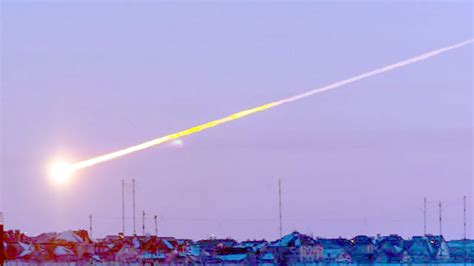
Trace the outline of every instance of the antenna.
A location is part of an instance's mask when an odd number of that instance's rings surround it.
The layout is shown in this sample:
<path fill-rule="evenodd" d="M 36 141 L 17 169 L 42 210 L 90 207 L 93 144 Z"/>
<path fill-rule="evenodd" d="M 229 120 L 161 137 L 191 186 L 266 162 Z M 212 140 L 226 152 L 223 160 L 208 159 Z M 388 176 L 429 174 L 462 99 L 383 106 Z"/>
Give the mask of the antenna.
<path fill-rule="evenodd" d="M 142 214 L 142 233 L 144 234 L 142 234 L 144 237 L 145 233 L 145 212 L 143 209 Z"/>
<path fill-rule="evenodd" d="M 281 187 L 281 179 L 279 179 L 279 231 L 280 239 L 282 236 L 282 204 Z"/>
<path fill-rule="evenodd" d="M 122 233 L 125 237 L 125 182 L 122 178 Z"/>
<path fill-rule="evenodd" d="M 428 235 L 427 234 L 427 199 L 425 196 L 424 201 L 424 236 Z"/>
<path fill-rule="evenodd" d="M 158 216 L 156 214 L 154 217 L 155 231 L 155 235 L 157 238 L 158 234 L 158 229 L 157 220 Z"/>
<path fill-rule="evenodd" d="M 439 233 L 441 237 L 442 235 L 442 203 L 443 202 L 439 201 Z"/>
<path fill-rule="evenodd" d="M 463 227 L 464 225 L 463 232 L 463 239 L 465 240 L 467 239 L 466 230 L 467 223 L 466 222 L 466 196 L 463 196 Z"/>
<path fill-rule="evenodd" d="M 89 233 L 91 239 L 92 237 L 92 214 L 90 214 L 89 217 Z"/>
<path fill-rule="evenodd" d="M 135 212 L 136 214 L 135 207 L 135 181 L 136 180 L 132 179 L 132 194 L 133 200 L 132 198 L 133 218 L 133 235 L 136 236 L 136 217 Z"/>
<path fill-rule="evenodd" d="M 463 236 L 464 239 L 463 240 L 464 260 L 466 262 L 467 260 L 467 253 L 466 244 L 467 240 L 466 229 L 466 196 L 463 196 L 463 223 L 464 227 Z"/>

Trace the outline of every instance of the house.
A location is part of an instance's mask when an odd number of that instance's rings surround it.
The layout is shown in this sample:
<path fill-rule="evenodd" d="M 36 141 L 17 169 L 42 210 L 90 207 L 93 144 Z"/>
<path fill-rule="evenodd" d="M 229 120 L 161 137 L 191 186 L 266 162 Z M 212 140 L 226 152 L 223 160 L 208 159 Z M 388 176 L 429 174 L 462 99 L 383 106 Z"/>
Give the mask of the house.
<path fill-rule="evenodd" d="M 405 257 L 406 253 L 403 248 L 404 241 L 402 237 L 393 234 L 388 236 L 378 238 L 376 242 L 376 249 L 377 251 L 376 262 L 383 263 L 399 263 L 403 262 Z"/>
<path fill-rule="evenodd" d="M 431 245 L 426 237 L 420 236 L 415 236 L 410 240 L 404 241 L 404 249 L 407 253 L 406 262 L 419 263 L 426 263 L 435 261 L 436 255 L 432 245 Z"/>
<path fill-rule="evenodd" d="M 52 253 L 59 252 L 59 256 L 58 260 L 65 261 L 89 261 L 94 252 L 94 246 L 92 241 L 89 236 L 87 231 L 83 230 L 68 230 L 55 235 L 54 238 L 49 240 L 52 241 L 62 248 L 53 251 Z"/>
<path fill-rule="evenodd" d="M 78 261 L 86 262 L 91 260 L 95 250 L 94 243 L 91 243 L 83 242 L 81 243 L 77 243 L 75 248 L 75 252 L 78 258 Z"/>
<path fill-rule="evenodd" d="M 88 236 L 88 233 L 84 230 L 77 231 L 68 230 L 54 235 L 53 239 L 58 242 L 69 243 L 77 243 L 84 242 L 86 241 L 90 243 L 91 242 Z"/>
<path fill-rule="evenodd" d="M 317 240 L 323 247 L 323 261 L 328 262 L 351 262 L 351 258 L 349 254 L 348 254 L 346 250 L 349 246 L 349 241 L 343 238 L 331 239 L 318 238 Z"/>
<path fill-rule="evenodd" d="M 123 263 L 133 263 L 138 262 L 139 258 L 139 254 L 137 249 L 134 247 L 132 243 L 126 242 L 121 246 L 121 247 L 115 254 L 115 261 L 117 261 Z"/>
<path fill-rule="evenodd" d="M 115 255 L 112 251 L 115 246 L 113 242 L 108 242 L 104 241 L 99 241 L 92 246 L 94 246 L 94 250 L 93 254 L 94 254 L 96 260 L 103 261 L 112 261 L 115 259 Z"/>
<path fill-rule="evenodd" d="M 179 245 L 178 241 L 174 238 L 170 237 L 161 237 L 158 239 L 160 244 L 159 246 L 160 248 L 169 252 L 176 250 Z"/>
<path fill-rule="evenodd" d="M 201 240 L 197 241 L 197 243 L 200 247 L 202 249 L 211 254 L 215 254 L 216 250 L 220 248 L 227 247 L 232 247 L 236 245 L 237 245 L 237 241 L 234 240 L 229 238 L 230 239 L 214 239 L 209 239 Z"/>
<path fill-rule="evenodd" d="M 195 243 L 192 240 L 188 239 L 175 239 L 177 244 L 175 247 L 178 251 L 178 252 L 182 253 L 186 253 L 187 249 L 187 247 L 192 245 Z"/>
<path fill-rule="evenodd" d="M 177 249 L 178 244 L 175 238 L 159 238 L 155 236 L 154 236 L 146 238 L 142 238 L 140 239 L 138 245 L 135 241 L 135 247 L 138 248 L 138 247 L 143 251 L 152 253 L 156 253 L 158 251 L 162 253 L 169 253 Z"/>
<path fill-rule="evenodd" d="M 474 262 L 474 240 L 469 240 L 465 239 L 467 240 L 460 240 L 448 241 L 447 243 L 449 250 L 450 254 L 451 262 Z"/>
<path fill-rule="evenodd" d="M 268 245 L 268 249 L 276 255 L 278 263 L 288 264 L 299 263 L 305 263 L 318 262 L 323 259 L 323 246 L 313 238 L 295 231 Z"/>
<path fill-rule="evenodd" d="M 369 263 L 374 262 L 375 258 L 375 246 L 373 238 L 363 235 L 359 235 L 349 240 L 349 247 L 348 251 L 350 256 L 354 262 L 363 263 Z"/>
<path fill-rule="evenodd" d="M 25 256 L 31 253 L 32 249 L 31 240 L 26 234 L 22 233 L 18 230 L 9 230 L 4 232 L 3 236 L 4 242 L 4 248 L 5 256 L 6 260 L 12 260 L 19 259 L 20 255 Z"/>
<path fill-rule="evenodd" d="M 35 243 L 21 254 L 19 258 L 22 260 L 24 260 L 32 262 L 40 263 L 54 260 L 54 256 L 48 250 L 44 248 L 39 244 Z"/>
<path fill-rule="evenodd" d="M 257 253 L 261 253 L 266 247 L 268 244 L 269 243 L 265 240 L 246 240 L 248 241 L 244 241 L 237 245 L 239 247 L 243 247 L 248 249 L 253 252 Z"/>
<path fill-rule="evenodd" d="M 266 264 L 272 265 L 276 265 L 277 262 L 276 257 L 274 253 L 270 251 L 266 251 L 262 253 L 260 253 L 260 254 L 257 258 L 258 263 L 261 264 L 265 265 Z"/>
<path fill-rule="evenodd" d="M 219 255 L 215 256 L 220 259 L 223 264 L 228 265 L 255 265 L 255 261 L 254 263 L 250 263 L 249 260 L 249 256 L 247 253 L 244 253 L 240 254 L 233 254 Z"/>
<path fill-rule="evenodd" d="M 450 254 L 448 245 L 443 236 L 439 235 L 440 236 L 427 235 L 426 237 L 432 247 L 435 254 L 435 260 L 438 262 L 447 262 L 450 258 Z"/>
<path fill-rule="evenodd" d="M 23 260 L 27 259 L 30 254 L 32 253 L 34 248 L 32 244 L 29 244 L 21 242 L 16 243 L 12 242 L 7 242 L 5 248 L 6 256 L 6 260 Z"/>
<path fill-rule="evenodd" d="M 160 264 L 161 263 L 165 263 L 166 259 L 166 254 L 157 251 L 153 253 L 151 252 L 146 251 L 141 253 L 140 258 L 142 264 L 148 264 L 146 263 L 152 264 L 152 265 L 156 263 Z"/>
<path fill-rule="evenodd" d="M 76 261 L 78 257 L 72 250 L 66 247 L 58 245 L 58 246 L 55 247 L 53 251 L 54 256 L 54 260 L 60 262 L 69 262 Z"/>

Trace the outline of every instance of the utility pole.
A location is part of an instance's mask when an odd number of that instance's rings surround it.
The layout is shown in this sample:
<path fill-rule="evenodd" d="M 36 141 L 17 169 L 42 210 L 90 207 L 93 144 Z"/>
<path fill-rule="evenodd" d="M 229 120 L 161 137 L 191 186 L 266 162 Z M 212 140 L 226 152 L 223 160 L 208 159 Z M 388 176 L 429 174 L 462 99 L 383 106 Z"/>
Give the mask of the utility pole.
<path fill-rule="evenodd" d="M 424 236 L 428 235 L 427 234 L 427 199 L 425 196 L 424 201 Z"/>
<path fill-rule="evenodd" d="M 154 217 L 155 231 L 155 235 L 157 238 L 158 234 L 158 227 L 157 220 L 158 216 L 156 214 Z"/>
<path fill-rule="evenodd" d="M 439 233 L 441 237 L 442 235 L 442 203 L 443 202 L 439 201 Z"/>
<path fill-rule="evenodd" d="M 136 180 L 132 179 L 132 194 L 133 200 L 132 204 L 133 212 L 133 235 L 136 236 L 136 221 L 135 200 L 135 181 Z"/>
<path fill-rule="evenodd" d="M 89 218 L 89 233 L 91 239 L 92 237 L 92 216 L 90 213 Z"/>
<path fill-rule="evenodd" d="M 144 234 L 142 234 L 144 237 L 145 233 L 145 212 L 143 209 L 142 216 L 142 233 Z"/>
<path fill-rule="evenodd" d="M 281 179 L 279 179 L 279 231 L 280 239 L 282 236 L 282 204 L 281 187 Z"/>
<path fill-rule="evenodd" d="M 463 223 L 464 227 L 463 234 L 463 243 L 464 257 L 464 261 L 467 262 L 467 249 L 466 245 L 467 240 L 466 229 L 466 196 L 463 196 Z"/>
<path fill-rule="evenodd" d="M 125 182 L 122 178 L 122 233 L 125 237 Z"/>
<path fill-rule="evenodd" d="M 463 239 L 465 240 L 467 239 L 466 230 L 467 225 L 466 220 L 466 196 L 463 196 Z"/>

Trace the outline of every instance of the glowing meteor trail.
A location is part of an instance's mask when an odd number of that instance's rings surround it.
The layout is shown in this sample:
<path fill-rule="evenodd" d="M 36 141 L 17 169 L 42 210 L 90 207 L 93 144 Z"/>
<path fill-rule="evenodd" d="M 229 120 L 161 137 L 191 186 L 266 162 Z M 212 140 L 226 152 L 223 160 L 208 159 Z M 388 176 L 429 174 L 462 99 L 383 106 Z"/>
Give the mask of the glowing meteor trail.
<path fill-rule="evenodd" d="M 457 44 L 431 51 L 394 64 L 388 65 L 382 67 L 353 77 L 336 82 L 326 86 L 322 87 L 300 94 L 256 107 L 235 113 L 225 117 L 171 134 L 120 150 L 75 163 L 69 165 L 69 169 L 65 171 L 63 165 L 61 171 L 69 174 L 80 169 L 88 167 L 117 158 L 135 152 L 149 148 L 163 143 L 172 140 L 202 131 L 209 128 L 259 112 L 266 110 L 285 103 L 291 102 L 326 91 L 338 88 L 345 85 L 364 79 L 386 72 L 428 59 L 440 54 L 469 44 L 473 42 L 472 39 Z"/>

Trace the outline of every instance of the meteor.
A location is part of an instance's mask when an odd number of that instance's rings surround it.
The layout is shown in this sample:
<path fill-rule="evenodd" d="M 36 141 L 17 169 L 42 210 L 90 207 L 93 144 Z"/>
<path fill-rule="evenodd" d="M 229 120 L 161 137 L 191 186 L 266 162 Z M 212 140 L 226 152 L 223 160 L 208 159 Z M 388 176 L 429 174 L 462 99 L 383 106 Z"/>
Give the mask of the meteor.
<path fill-rule="evenodd" d="M 219 119 L 192 127 L 181 131 L 158 138 L 139 144 L 113 152 L 109 153 L 67 165 L 62 164 L 54 166 L 53 172 L 57 175 L 64 175 L 69 176 L 75 171 L 114 159 L 164 143 L 173 140 L 211 128 L 237 119 L 278 106 L 287 103 L 295 101 L 320 93 L 338 88 L 349 84 L 358 81 L 418 62 L 422 61 L 451 50 L 465 46 L 473 42 L 474 40 L 470 39 L 450 46 L 438 49 L 392 64 L 346 79 L 290 97 L 275 101 L 259 106 L 241 111 Z"/>
<path fill-rule="evenodd" d="M 51 177 L 53 182 L 58 185 L 66 183 L 69 178 L 71 177 L 73 170 L 70 166 L 70 164 L 62 160 L 56 160 L 50 167 L 49 171 L 50 177 Z"/>

